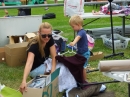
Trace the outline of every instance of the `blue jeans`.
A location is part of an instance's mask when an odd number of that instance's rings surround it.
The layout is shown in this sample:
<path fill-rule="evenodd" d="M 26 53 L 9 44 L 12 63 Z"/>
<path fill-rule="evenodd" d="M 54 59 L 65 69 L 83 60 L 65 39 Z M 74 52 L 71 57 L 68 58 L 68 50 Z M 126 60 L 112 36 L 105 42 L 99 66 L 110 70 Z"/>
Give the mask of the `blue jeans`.
<path fill-rule="evenodd" d="M 44 64 L 41 64 L 40 66 L 31 71 L 29 75 L 34 78 L 35 77 L 39 75 L 43 75 L 45 73 L 46 67 Z"/>
<path fill-rule="evenodd" d="M 81 55 L 85 57 L 87 59 L 83 67 L 86 68 L 87 64 L 88 66 L 88 62 L 90 55 L 90 51 L 88 49 L 88 51 L 82 54 Z"/>

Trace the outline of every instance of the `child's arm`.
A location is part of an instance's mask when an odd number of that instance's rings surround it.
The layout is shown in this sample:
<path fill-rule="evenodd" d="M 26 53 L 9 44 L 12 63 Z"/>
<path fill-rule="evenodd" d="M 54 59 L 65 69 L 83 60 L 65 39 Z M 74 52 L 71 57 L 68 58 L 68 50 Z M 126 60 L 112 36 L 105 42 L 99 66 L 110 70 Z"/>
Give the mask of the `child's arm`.
<path fill-rule="evenodd" d="M 77 36 L 76 37 L 73 42 L 69 42 L 71 43 L 68 45 L 73 46 L 80 40 L 81 37 L 79 35 Z"/>

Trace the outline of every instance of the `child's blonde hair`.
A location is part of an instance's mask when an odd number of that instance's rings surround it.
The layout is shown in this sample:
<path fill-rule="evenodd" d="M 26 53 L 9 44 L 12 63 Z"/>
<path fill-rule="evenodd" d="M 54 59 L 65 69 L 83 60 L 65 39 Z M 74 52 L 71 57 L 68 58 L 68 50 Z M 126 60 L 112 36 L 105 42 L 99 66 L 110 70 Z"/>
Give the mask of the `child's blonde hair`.
<path fill-rule="evenodd" d="M 71 16 L 71 17 L 69 21 L 69 24 L 71 25 L 75 24 L 73 25 L 79 25 L 83 26 L 83 19 L 78 15 L 75 15 Z"/>

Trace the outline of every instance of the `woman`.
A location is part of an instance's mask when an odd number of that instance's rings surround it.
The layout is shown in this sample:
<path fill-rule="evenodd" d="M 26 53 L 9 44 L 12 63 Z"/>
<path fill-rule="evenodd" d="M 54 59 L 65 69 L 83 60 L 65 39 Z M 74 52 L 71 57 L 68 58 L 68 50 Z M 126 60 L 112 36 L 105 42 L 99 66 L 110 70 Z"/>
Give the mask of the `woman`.
<path fill-rule="evenodd" d="M 23 78 L 22 82 L 20 86 L 20 90 L 23 94 L 23 91 L 26 91 L 27 83 L 26 85 L 26 80 L 29 74 L 32 78 L 38 76 L 36 75 L 44 74 L 46 69 L 46 66 L 43 64 L 45 60 L 49 57 L 50 54 L 52 59 L 51 65 L 52 63 L 52 67 L 50 73 L 54 71 L 56 67 L 56 62 L 55 58 L 56 54 L 56 50 L 54 45 L 54 41 L 52 37 L 52 27 L 49 23 L 45 22 L 40 25 L 38 35 L 33 39 L 29 42 L 27 49 L 27 53 L 28 55 L 26 65 L 24 71 Z"/>

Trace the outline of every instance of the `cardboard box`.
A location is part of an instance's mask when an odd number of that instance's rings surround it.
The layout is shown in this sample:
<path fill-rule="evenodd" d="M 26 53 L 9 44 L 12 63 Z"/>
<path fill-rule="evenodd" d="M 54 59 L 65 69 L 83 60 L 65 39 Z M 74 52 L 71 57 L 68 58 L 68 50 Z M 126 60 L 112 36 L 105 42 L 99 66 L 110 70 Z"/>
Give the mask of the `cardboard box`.
<path fill-rule="evenodd" d="M 9 44 L 20 43 L 20 37 L 21 37 L 23 41 L 24 39 L 24 35 L 20 35 L 18 36 L 9 36 Z"/>
<path fill-rule="evenodd" d="M 0 47 L 0 62 L 5 62 L 5 48 L 4 47 Z"/>
<path fill-rule="evenodd" d="M 25 34 L 24 39 L 24 41 L 29 42 L 29 40 L 36 36 L 35 32 L 33 33 L 29 33 Z"/>
<path fill-rule="evenodd" d="M 51 81 L 46 80 L 46 82 L 50 82 L 51 83 L 46 83 L 46 86 L 43 88 L 33 88 L 27 87 L 27 92 L 25 92 L 23 93 L 23 97 L 58 97 L 59 90 L 58 85 L 58 77 L 60 69 L 61 68 L 56 69 L 53 73 L 50 73 L 52 74 L 47 76 L 50 76 L 49 80 Z M 27 85 L 29 85 L 32 81 L 33 80 L 29 81 Z"/>
<path fill-rule="evenodd" d="M 93 52 L 93 56 L 90 56 L 89 61 L 98 60 L 99 59 L 103 59 L 104 57 L 104 56 L 103 52 L 99 51 L 100 52 Z"/>
<path fill-rule="evenodd" d="M 24 42 L 22 43 L 10 44 L 5 46 L 5 51 L 6 63 L 10 66 L 16 66 L 25 65 L 27 57 L 26 47 L 27 47 L 28 42 Z"/>
<path fill-rule="evenodd" d="M 38 35 L 38 31 L 34 31 L 36 32 L 31 32 L 34 33 L 36 35 Z"/>

